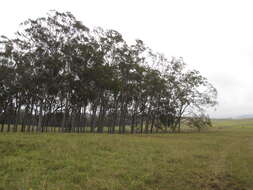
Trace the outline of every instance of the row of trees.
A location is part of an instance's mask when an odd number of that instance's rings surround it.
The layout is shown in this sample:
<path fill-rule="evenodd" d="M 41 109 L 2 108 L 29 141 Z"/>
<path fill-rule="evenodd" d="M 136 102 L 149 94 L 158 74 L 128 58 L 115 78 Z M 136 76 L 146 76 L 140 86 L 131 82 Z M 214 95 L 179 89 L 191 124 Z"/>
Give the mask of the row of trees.
<path fill-rule="evenodd" d="M 154 52 L 140 40 L 136 40 L 135 44 L 130 45 L 125 41 L 120 33 L 114 30 L 104 30 L 100 28 L 90 29 L 85 26 L 70 13 L 60 13 L 52 10 L 48 15 L 34 20 L 30 19 L 21 24 L 21 28 L 12 39 L 2 36 L 0 42 L 0 131 L 33 131 L 92 132 L 127 133 L 180 132 L 182 118 L 190 111 L 203 111 L 205 106 L 215 106 L 217 91 L 197 70 L 187 70 L 183 58 L 172 58 L 168 59 L 161 54 Z"/>

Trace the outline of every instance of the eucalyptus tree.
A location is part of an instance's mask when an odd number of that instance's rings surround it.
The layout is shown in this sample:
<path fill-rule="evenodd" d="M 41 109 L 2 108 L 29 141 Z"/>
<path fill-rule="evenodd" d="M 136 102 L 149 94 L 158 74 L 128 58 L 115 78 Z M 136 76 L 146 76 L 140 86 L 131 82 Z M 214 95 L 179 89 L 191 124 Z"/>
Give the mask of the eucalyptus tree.
<path fill-rule="evenodd" d="M 33 70 L 31 74 L 36 82 L 34 87 L 37 91 L 36 95 L 37 103 L 39 108 L 38 129 L 39 130 L 43 131 L 43 112 L 45 115 L 46 107 L 48 102 L 56 102 L 57 100 L 61 100 L 61 105 L 64 109 L 62 124 L 63 130 L 66 130 L 67 122 L 67 117 L 69 116 L 71 88 L 72 81 L 76 79 L 71 71 L 74 67 L 74 57 L 76 57 L 75 51 L 79 51 L 75 48 L 81 43 L 85 43 L 87 40 L 85 33 L 89 30 L 80 21 L 76 20 L 74 16 L 70 13 L 61 13 L 54 11 L 47 15 L 47 17 L 43 17 L 33 20 L 29 19 L 23 23 L 24 29 L 17 33 L 18 37 L 17 42 L 23 42 L 18 44 L 26 44 L 25 48 L 22 47 L 21 51 L 29 54 L 30 59 L 30 64 L 32 64 Z M 47 110 L 49 112 L 51 112 L 52 106 L 51 104 Z M 19 62 L 20 67 L 24 66 L 24 62 Z M 60 98 L 53 101 L 57 94 Z"/>
<path fill-rule="evenodd" d="M 4 124 L 6 123 L 10 124 L 11 120 L 13 116 L 13 107 L 14 109 L 12 98 L 14 93 L 13 92 L 13 85 L 14 87 L 13 81 L 15 73 L 12 68 L 9 67 L 3 64 L 4 65 L 1 64 L 0 67 L 0 74 L 1 72 L 0 79 L 0 115 L 1 127 L 0 131 L 3 132 L 4 130 Z M 3 63 L 3 60 L 0 62 Z"/>
<path fill-rule="evenodd" d="M 0 95 L 0 101 L 1 99 L 0 106 L 1 107 L 0 111 L 2 123 L 1 130 L 2 132 L 4 129 L 4 125 L 5 121 L 8 125 L 8 127 L 7 131 L 10 131 L 10 125 L 13 124 L 17 117 L 16 111 L 17 105 L 17 100 L 18 96 L 17 91 L 16 72 L 15 68 L 14 55 L 13 51 L 14 49 L 14 45 L 11 39 L 9 39 L 5 36 L 1 36 L 0 45 L 0 73 L 1 71 L 0 80 L 0 86 L 1 90 Z"/>
<path fill-rule="evenodd" d="M 215 88 L 208 82 L 206 78 L 201 75 L 198 71 L 194 70 L 185 70 L 185 64 L 181 58 L 179 59 L 173 58 L 170 62 L 165 69 L 164 75 L 163 76 L 166 81 L 167 89 L 170 89 L 166 93 L 167 98 L 165 100 L 165 107 L 162 117 L 163 123 L 167 123 L 167 127 L 171 128 L 172 132 L 176 132 L 176 128 L 180 133 L 181 120 L 188 110 L 196 111 L 200 109 L 211 106 L 215 106 L 217 102 L 216 103 L 217 92 Z"/>
<path fill-rule="evenodd" d="M 212 127 L 212 123 L 211 120 L 207 114 L 203 113 L 198 114 L 194 113 L 192 113 L 191 117 L 187 117 L 186 120 L 185 118 L 187 126 L 191 127 L 192 128 L 197 128 L 199 133 L 202 129 L 204 129 L 210 127 Z"/>
<path fill-rule="evenodd" d="M 89 126 L 91 132 L 103 132 L 106 126 L 109 133 L 115 133 L 118 127 L 120 133 L 126 133 L 126 127 L 130 125 L 130 132 L 150 133 L 159 131 L 168 132 L 179 132 L 181 120 L 189 111 L 204 110 L 206 106 L 212 106 L 216 104 L 217 90 L 196 70 L 187 70 L 184 61 L 180 58 L 167 59 L 163 54 L 155 53 L 139 39 L 133 45 L 129 45 L 120 33 L 114 30 L 105 30 L 101 28 L 89 29 L 68 12 L 62 13 L 52 11 L 45 17 L 41 17 L 33 20 L 29 19 L 22 24 L 22 28 L 16 34 L 15 38 L 11 39 L 4 37 L 0 40 L 0 111 L 1 131 L 4 131 L 4 123 L 8 124 L 7 132 L 11 130 L 10 125 L 14 124 L 13 131 L 17 131 L 19 123 L 22 131 L 31 131 L 35 129 L 42 132 L 58 128 L 63 132 L 85 132 Z"/>

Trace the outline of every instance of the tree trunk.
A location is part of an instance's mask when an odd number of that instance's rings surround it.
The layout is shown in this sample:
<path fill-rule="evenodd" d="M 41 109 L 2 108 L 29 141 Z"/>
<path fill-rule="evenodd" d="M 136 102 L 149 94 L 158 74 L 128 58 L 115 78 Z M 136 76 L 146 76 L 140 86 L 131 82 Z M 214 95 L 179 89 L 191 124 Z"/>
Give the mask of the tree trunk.
<path fill-rule="evenodd" d="M 103 108 L 102 102 L 101 102 L 99 110 L 99 113 L 97 123 L 97 133 L 102 133 L 102 129 L 103 131 L 102 126 L 102 122 L 101 124 L 102 120 Z"/>
<path fill-rule="evenodd" d="M 136 114 L 135 113 L 132 115 L 131 128 L 131 134 L 135 133 L 134 132 L 134 130 L 135 122 Z"/>
<path fill-rule="evenodd" d="M 153 129 L 155 121 L 155 116 L 153 115 L 151 123 L 151 131 L 149 132 L 153 133 Z"/>
<path fill-rule="evenodd" d="M 144 117 L 144 113 L 142 113 L 141 116 L 141 122 L 140 126 L 141 124 L 141 129 L 140 133 L 143 133 L 143 127 Z"/>
<path fill-rule="evenodd" d="M 95 121 L 97 109 L 97 105 L 96 102 L 93 106 L 92 111 L 92 113 L 90 125 L 90 132 L 94 132 L 95 128 L 94 130 L 95 126 Z"/>
<path fill-rule="evenodd" d="M 13 130 L 13 132 L 17 132 L 18 129 L 18 125 L 20 121 L 20 114 L 21 104 L 19 103 L 16 110 L 15 111 L 15 122 Z"/>
<path fill-rule="evenodd" d="M 145 133 L 148 133 L 150 120 L 151 104 L 150 106 L 149 104 L 148 111 L 146 118 L 145 129 Z"/>
<path fill-rule="evenodd" d="M 71 127 L 69 131 L 70 132 L 75 132 L 76 126 L 76 111 L 74 107 L 71 114 Z"/>
<path fill-rule="evenodd" d="M 4 117 L 3 117 L 1 125 L 1 132 L 4 132 L 5 119 Z M 3 116 L 4 116 L 4 115 L 3 114 Z"/>
<path fill-rule="evenodd" d="M 114 108 L 114 111 L 112 121 L 112 129 L 111 133 L 115 133 L 115 129 L 117 121 L 118 115 L 118 100 L 119 99 L 115 98 L 116 100 Z"/>
<path fill-rule="evenodd" d="M 39 117 L 37 131 L 39 132 L 43 132 L 42 126 L 43 118 L 43 100 L 40 101 L 39 112 Z"/>
<path fill-rule="evenodd" d="M 67 122 L 67 118 L 69 115 L 69 104 L 68 95 L 67 93 L 65 108 L 65 112 L 63 114 L 62 124 L 61 129 L 62 127 L 62 132 L 66 132 Z"/>

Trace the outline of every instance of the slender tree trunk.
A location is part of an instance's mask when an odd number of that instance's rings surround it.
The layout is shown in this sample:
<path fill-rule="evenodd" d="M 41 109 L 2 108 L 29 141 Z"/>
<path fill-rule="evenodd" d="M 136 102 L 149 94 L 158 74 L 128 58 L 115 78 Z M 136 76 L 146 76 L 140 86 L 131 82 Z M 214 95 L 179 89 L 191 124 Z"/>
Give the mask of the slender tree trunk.
<path fill-rule="evenodd" d="M 178 120 L 178 133 L 181 133 L 181 115 Z"/>
<path fill-rule="evenodd" d="M 151 105 L 149 105 L 148 110 L 148 112 L 146 118 L 145 129 L 145 133 L 148 133 L 150 121 L 150 115 L 151 109 Z"/>
<path fill-rule="evenodd" d="M 135 121 L 136 114 L 135 113 L 132 115 L 131 128 L 131 133 L 133 134 L 134 133 L 134 129 Z"/>
<path fill-rule="evenodd" d="M 21 105 L 22 104 L 18 103 L 17 108 L 15 111 L 15 122 L 13 130 L 13 132 L 17 132 L 18 128 L 18 125 L 20 121 L 20 113 Z"/>
<path fill-rule="evenodd" d="M 72 132 L 75 132 L 76 126 L 76 111 L 74 107 L 71 114 L 71 129 L 68 131 Z"/>
<path fill-rule="evenodd" d="M 136 125 L 137 120 L 136 122 L 137 118 L 136 120 L 137 111 L 139 104 L 139 103 L 137 100 L 134 106 L 134 110 L 132 115 L 131 128 L 131 132 L 132 134 L 135 133 L 135 128 L 137 124 Z"/>
<path fill-rule="evenodd" d="M 145 133 L 148 133 L 149 131 L 149 127 L 150 121 L 149 116 L 148 114 L 146 119 L 145 126 Z"/>
<path fill-rule="evenodd" d="M 10 132 L 11 124 L 11 118 L 9 114 L 8 119 L 8 121 L 7 126 L 8 124 L 7 131 L 8 132 Z"/>
<path fill-rule="evenodd" d="M 142 113 L 141 116 L 141 122 L 140 126 L 141 124 L 141 129 L 140 133 L 143 133 L 143 127 L 144 117 L 144 113 Z"/>
<path fill-rule="evenodd" d="M 5 120 L 4 114 L 1 116 L 3 116 L 2 120 L 0 121 L 2 121 L 1 126 L 1 132 L 4 132 Z"/>
<path fill-rule="evenodd" d="M 115 133 L 115 129 L 117 121 L 118 115 L 118 100 L 119 99 L 115 98 L 116 99 L 115 103 L 113 116 L 112 121 L 112 129 L 111 133 Z"/>
<path fill-rule="evenodd" d="M 94 132 L 95 130 L 95 123 L 97 108 L 97 103 L 94 103 L 93 107 L 92 105 L 92 114 L 90 124 L 90 132 Z"/>
<path fill-rule="evenodd" d="M 81 131 L 80 132 L 81 126 L 81 106 L 78 107 L 77 116 L 76 128 L 75 132 L 80 133 Z"/>
<path fill-rule="evenodd" d="M 32 132 L 36 131 L 34 132 L 38 132 L 38 106 L 36 103 L 35 108 L 35 113 L 33 122 L 35 123 L 33 123 Z"/>
<path fill-rule="evenodd" d="M 69 114 L 69 101 L 68 94 L 67 92 L 66 101 L 65 108 L 65 112 L 63 113 L 62 126 L 62 132 L 66 132 L 67 124 L 67 122 Z"/>
<path fill-rule="evenodd" d="M 27 124 L 27 119 L 28 117 L 27 116 L 29 111 L 28 110 L 28 104 L 25 109 L 25 110 L 24 114 L 22 118 L 22 120 L 21 124 L 22 122 L 21 127 L 21 132 L 25 132 L 26 122 Z"/>
<path fill-rule="evenodd" d="M 124 110 L 125 112 L 124 106 L 125 108 L 124 103 L 126 103 L 122 100 L 120 108 L 119 124 L 119 132 L 120 134 L 124 132 L 123 129 L 124 131 L 123 126 L 123 124 L 124 120 L 123 122 L 125 115 Z"/>
<path fill-rule="evenodd" d="M 37 131 L 39 132 L 43 132 L 42 126 L 43 118 L 43 100 L 40 101 L 39 112 L 39 117 Z"/>
<path fill-rule="evenodd" d="M 153 133 L 153 129 L 155 121 L 155 115 L 153 115 L 151 123 L 151 131 L 149 132 Z"/>
<path fill-rule="evenodd" d="M 126 121 L 128 114 L 127 105 L 129 104 L 125 103 L 124 107 L 123 111 L 124 109 L 123 113 L 122 124 L 122 133 L 125 134 L 126 130 Z"/>
<path fill-rule="evenodd" d="M 99 110 L 99 113 L 97 123 L 97 133 L 102 133 L 102 126 L 101 121 L 102 123 L 101 119 L 102 121 L 102 115 L 103 113 L 102 114 L 103 110 L 102 100 L 101 102 Z"/>
<path fill-rule="evenodd" d="M 100 111 L 102 111 L 100 119 L 100 129 L 101 127 L 100 132 L 103 133 L 104 131 L 104 126 L 106 125 L 105 118 L 106 113 L 108 109 L 107 104 L 104 100 L 103 103 L 102 110 Z"/>
<path fill-rule="evenodd" d="M 85 133 L 86 131 L 87 122 L 86 109 L 87 106 L 84 106 L 83 111 L 83 116 L 81 117 L 83 122 L 81 122 L 81 132 Z"/>
<path fill-rule="evenodd" d="M 7 124 L 8 128 L 7 126 L 7 132 L 10 132 L 11 124 L 11 119 L 12 121 L 11 114 L 12 113 L 7 113 L 7 121 L 8 119 Z"/>

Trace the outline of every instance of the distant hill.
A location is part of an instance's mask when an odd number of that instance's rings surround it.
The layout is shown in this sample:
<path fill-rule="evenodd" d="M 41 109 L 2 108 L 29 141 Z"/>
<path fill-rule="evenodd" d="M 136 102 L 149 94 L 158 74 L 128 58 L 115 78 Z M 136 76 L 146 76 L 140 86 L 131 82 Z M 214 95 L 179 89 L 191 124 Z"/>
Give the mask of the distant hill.
<path fill-rule="evenodd" d="M 253 114 L 246 114 L 244 115 L 239 116 L 232 118 L 235 119 L 248 119 L 253 118 Z"/>

